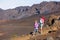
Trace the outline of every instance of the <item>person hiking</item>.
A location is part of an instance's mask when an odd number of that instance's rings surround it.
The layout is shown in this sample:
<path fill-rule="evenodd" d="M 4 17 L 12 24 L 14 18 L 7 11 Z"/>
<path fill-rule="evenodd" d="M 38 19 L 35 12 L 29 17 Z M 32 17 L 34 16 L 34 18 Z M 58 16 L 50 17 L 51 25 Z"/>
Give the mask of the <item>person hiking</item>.
<path fill-rule="evenodd" d="M 39 24 L 37 20 L 35 20 L 34 27 L 34 33 L 35 35 L 38 31 L 38 28 Z"/>
<path fill-rule="evenodd" d="M 42 28 L 44 24 L 45 20 L 44 16 L 43 15 L 40 19 L 40 22 L 41 32 L 42 34 Z"/>

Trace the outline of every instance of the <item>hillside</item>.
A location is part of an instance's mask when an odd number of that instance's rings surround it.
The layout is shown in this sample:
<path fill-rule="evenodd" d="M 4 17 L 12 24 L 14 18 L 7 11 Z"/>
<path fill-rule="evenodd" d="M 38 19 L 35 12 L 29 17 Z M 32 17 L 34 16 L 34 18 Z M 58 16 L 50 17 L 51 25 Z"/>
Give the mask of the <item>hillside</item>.
<path fill-rule="evenodd" d="M 22 7 L 13 8 L 15 9 L 10 9 L 6 10 L 0 9 L 0 16 L 1 14 L 0 19 L 0 40 L 60 40 L 60 2 L 43 2 L 39 4 L 35 4 L 30 7 L 28 6 L 24 7 L 20 6 Z M 39 21 L 40 17 L 40 16 L 44 16 L 46 20 L 45 21 L 45 25 L 43 27 L 43 34 L 42 35 L 38 34 L 35 36 L 33 36 L 29 33 L 32 32 L 33 32 L 34 28 L 34 21 L 37 20 Z M 40 33 L 40 28 L 39 31 Z"/>
<path fill-rule="evenodd" d="M 46 1 L 42 2 L 39 4 L 35 4 L 30 7 L 28 6 L 22 6 L 11 9 L 7 9 L 7 10 L 0 9 L 0 20 L 11 20 L 24 18 L 37 14 L 47 14 L 53 12 L 59 12 L 60 10 L 60 2 L 54 2 L 56 1 L 48 2 L 44 2 Z"/>
<path fill-rule="evenodd" d="M 16 36 L 20 38 L 21 35 L 26 35 L 26 34 L 29 34 L 30 32 L 33 32 L 34 29 L 34 20 L 38 20 L 39 21 L 40 15 L 33 15 L 34 16 L 28 17 L 24 19 L 24 18 L 22 20 L 11 20 L 6 22 L 2 22 L 2 23 L 0 23 L 0 35 L 1 37 L 0 37 L 1 40 L 4 40 L 4 39 L 9 40 L 10 37 L 12 37 L 12 38 Z M 60 15 L 56 15 L 57 13 L 54 14 L 44 15 L 46 19 L 44 29 L 43 31 L 46 30 L 43 34 L 47 34 L 48 32 L 50 30 L 51 31 L 51 30 L 57 30 L 60 29 L 60 27 L 59 26 L 60 26 L 60 21 L 56 21 L 56 23 L 53 24 L 53 25 L 51 25 L 51 22 L 53 19 L 59 19 Z M 26 38 L 24 36 L 21 39 L 23 40 L 23 38 Z M 50 27 L 53 27 L 50 29 Z M 59 12 L 58 14 L 60 14 Z M 53 28 L 55 28 L 53 29 Z M 59 28 L 57 29 L 57 28 Z M 29 37 L 31 37 L 29 36 Z M 59 24 L 59 25 L 58 25 Z M 46 27 L 47 27 L 47 28 Z M 49 30 L 48 30 L 49 29 Z M 50 35 L 50 34 L 49 34 Z M 60 34 L 59 34 L 60 35 Z M 20 39 L 19 40 L 20 40 Z"/>

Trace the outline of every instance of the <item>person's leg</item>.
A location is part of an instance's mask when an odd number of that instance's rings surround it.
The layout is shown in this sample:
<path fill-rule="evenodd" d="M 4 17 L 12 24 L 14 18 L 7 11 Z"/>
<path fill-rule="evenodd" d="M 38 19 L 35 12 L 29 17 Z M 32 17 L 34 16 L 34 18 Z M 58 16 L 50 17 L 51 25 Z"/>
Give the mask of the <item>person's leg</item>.
<path fill-rule="evenodd" d="M 41 30 L 43 26 L 43 25 L 42 23 L 41 26 Z"/>
<path fill-rule="evenodd" d="M 41 24 L 41 33 L 42 35 L 42 30 L 43 24 Z"/>
<path fill-rule="evenodd" d="M 36 29 L 37 32 L 36 33 L 38 34 L 38 29 Z"/>
<path fill-rule="evenodd" d="M 36 29 L 37 31 L 38 34 L 38 29 Z"/>
<path fill-rule="evenodd" d="M 41 28 L 41 24 L 40 22 L 40 26 Z"/>

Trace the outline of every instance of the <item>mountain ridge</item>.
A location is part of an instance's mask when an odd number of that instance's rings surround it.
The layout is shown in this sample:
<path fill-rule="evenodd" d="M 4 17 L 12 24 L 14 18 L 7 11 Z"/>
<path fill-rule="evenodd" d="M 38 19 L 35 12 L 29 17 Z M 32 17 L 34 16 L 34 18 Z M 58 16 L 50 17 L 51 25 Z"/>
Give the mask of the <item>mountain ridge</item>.
<path fill-rule="evenodd" d="M 22 6 L 11 9 L 7 9 L 7 10 L 0 9 L 0 20 L 15 20 L 18 19 L 16 20 L 23 18 L 24 18 L 37 14 L 50 14 L 48 13 L 53 12 L 60 11 L 60 2 L 56 2 L 54 1 L 48 2 L 44 1 L 39 4 L 35 4 L 30 7 L 31 6 Z"/>

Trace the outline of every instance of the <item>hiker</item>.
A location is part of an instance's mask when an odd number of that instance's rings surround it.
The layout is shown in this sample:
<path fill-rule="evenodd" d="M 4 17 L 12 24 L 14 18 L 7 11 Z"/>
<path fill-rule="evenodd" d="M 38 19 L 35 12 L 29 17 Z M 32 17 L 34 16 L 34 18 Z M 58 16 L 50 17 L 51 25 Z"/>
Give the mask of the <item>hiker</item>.
<path fill-rule="evenodd" d="M 37 20 L 35 20 L 34 29 L 34 34 L 38 32 L 38 28 L 39 24 Z"/>
<path fill-rule="evenodd" d="M 45 19 L 43 15 L 40 19 L 40 23 L 41 31 L 42 33 L 42 28 L 44 24 Z"/>

